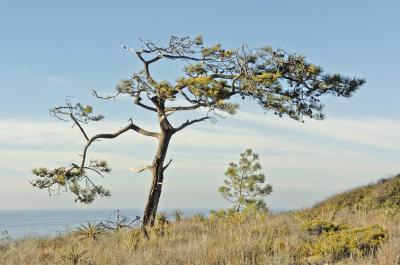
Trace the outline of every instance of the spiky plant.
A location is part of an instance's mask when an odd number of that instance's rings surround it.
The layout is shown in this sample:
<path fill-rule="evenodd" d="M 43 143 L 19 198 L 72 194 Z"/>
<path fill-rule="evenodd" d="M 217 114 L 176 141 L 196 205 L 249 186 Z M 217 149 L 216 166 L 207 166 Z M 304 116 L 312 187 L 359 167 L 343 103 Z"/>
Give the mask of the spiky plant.
<path fill-rule="evenodd" d="M 196 222 L 203 222 L 207 220 L 206 216 L 202 213 L 195 213 L 192 217 L 191 219 Z"/>
<path fill-rule="evenodd" d="M 182 221 L 184 213 L 182 210 L 178 209 L 175 209 L 172 211 L 172 215 L 175 221 L 178 222 Z"/>
<path fill-rule="evenodd" d="M 91 222 L 88 221 L 86 225 L 81 225 L 74 234 L 81 238 L 79 239 L 88 239 L 92 242 L 93 242 L 97 239 L 99 235 L 106 233 L 106 229 L 105 228 L 101 223 Z"/>
<path fill-rule="evenodd" d="M 163 225 L 167 223 L 168 221 L 168 216 L 166 212 L 164 211 L 162 211 L 158 213 L 156 217 L 157 223 L 161 225 Z"/>

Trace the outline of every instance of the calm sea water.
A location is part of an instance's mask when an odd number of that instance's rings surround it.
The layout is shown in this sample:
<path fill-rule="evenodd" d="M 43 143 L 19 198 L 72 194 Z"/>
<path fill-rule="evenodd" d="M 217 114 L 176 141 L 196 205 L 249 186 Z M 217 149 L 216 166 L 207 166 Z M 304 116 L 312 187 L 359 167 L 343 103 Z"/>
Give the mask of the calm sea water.
<path fill-rule="evenodd" d="M 115 220 L 116 216 L 116 210 L 110 209 L 73 209 L 69 210 L 0 210 L 0 233 L 7 231 L 9 236 L 13 239 L 16 239 L 29 236 L 52 236 L 72 230 L 87 222 L 97 222 L 106 221 L 110 219 Z M 119 211 L 124 215 L 132 219 L 138 216 L 142 216 L 142 209 L 123 209 Z M 210 209 L 182 209 L 184 215 L 189 216 L 198 213 L 209 214 Z M 166 211 L 168 215 L 169 209 L 160 209 Z"/>

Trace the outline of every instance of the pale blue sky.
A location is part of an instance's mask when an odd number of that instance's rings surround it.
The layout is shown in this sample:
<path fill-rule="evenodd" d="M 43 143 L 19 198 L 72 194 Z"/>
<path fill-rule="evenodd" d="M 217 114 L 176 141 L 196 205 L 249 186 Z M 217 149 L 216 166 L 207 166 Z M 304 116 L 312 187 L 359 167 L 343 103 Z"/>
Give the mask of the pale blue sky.
<path fill-rule="evenodd" d="M 31 177 L 30 170 L 33 166 L 59 166 L 76 160 L 83 142 L 80 135 L 67 124 L 52 120 L 48 115 L 48 110 L 52 105 L 62 104 L 66 96 L 72 96 L 78 100 L 92 104 L 107 116 L 104 125 L 108 130 L 120 128 L 130 116 L 143 125 L 153 126 L 151 116 L 145 116 L 128 102 L 100 104 L 91 97 L 90 89 L 111 90 L 119 80 L 138 70 L 140 65 L 132 55 L 125 52 L 120 45 L 138 47 L 140 38 L 166 43 L 170 35 L 189 36 L 202 35 L 208 44 L 222 43 L 226 48 L 236 48 L 246 43 L 251 47 L 270 45 L 306 55 L 310 61 L 323 67 L 326 71 L 366 78 L 368 83 L 350 99 L 328 98 L 325 102 L 326 121 L 300 124 L 286 118 L 280 120 L 260 112 L 246 104 L 238 116 L 220 121 L 214 125 L 207 123 L 194 127 L 173 140 L 169 156 L 175 160 L 167 174 L 161 207 L 223 207 L 228 206 L 216 192 L 227 164 L 238 157 L 239 153 L 249 146 L 260 154 L 268 180 L 275 188 L 268 202 L 274 208 L 288 208 L 306 206 L 329 195 L 400 171 L 400 142 L 400 116 L 398 83 L 400 76 L 400 32 L 399 1 L 201 1 L 12 1 L 0 0 L 0 89 L 1 93 L 0 116 L 0 208 L 69 208 L 80 207 L 66 194 L 48 199 L 46 192 L 33 190 L 28 183 Z M 91 207 L 143 207 L 149 186 L 149 177 L 145 175 L 133 175 L 127 171 L 128 166 L 137 166 L 151 160 L 155 142 L 137 135 L 128 135 L 115 142 L 101 143 L 92 153 L 109 159 L 114 172 L 101 182 L 111 189 L 114 197 L 96 202 Z M 175 78 L 176 69 L 165 65 L 158 68 L 160 76 Z M 226 135 L 224 128 L 229 128 L 230 136 Z"/>

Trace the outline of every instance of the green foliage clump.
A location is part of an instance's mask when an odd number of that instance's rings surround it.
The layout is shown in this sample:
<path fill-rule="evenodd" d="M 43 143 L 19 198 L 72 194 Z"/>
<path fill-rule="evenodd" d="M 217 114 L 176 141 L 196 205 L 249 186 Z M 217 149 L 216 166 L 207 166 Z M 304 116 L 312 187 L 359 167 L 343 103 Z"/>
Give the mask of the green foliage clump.
<path fill-rule="evenodd" d="M 109 191 L 105 189 L 100 185 L 95 185 L 91 180 L 87 172 L 94 172 L 100 175 L 104 173 L 110 173 L 111 169 L 108 165 L 107 161 L 101 160 L 91 160 L 89 165 L 82 168 L 74 163 L 69 167 L 61 167 L 53 169 L 49 169 L 42 167 L 32 169 L 33 174 L 38 177 L 30 182 L 32 185 L 40 189 L 47 189 L 51 192 L 51 187 L 56 186 L 68 190 L 76 195 L 76 201 L 86 203 L 90 203 L 98 196 L 106 197 L 111 195 Z"/>
<path fill-rule="evenodd" d="M 387 231 L 378 225 L 372 225 L 364 228 L 350 229 L 337 232 L 332 232 L 322 233 L 318 238 L 316 242 L 309 244 L 309 253 L 313 258 L 329 261 L 336 261 L 353 256 L 354 257 L 361 257 L 374 254 L 383 243 L 387 240 L 388 236 Z"/>
<path fill-rule="evenodd" d="M 252 152 L 252 149 L 248 149 L 240 155 L 240 159 L 238 164 L 231 162 L 225 174 L 229 178 L 223 181 L 225 185 L 221 186 L 218 190 L 224 198 L 234 205 L 234 209 L 238 212 L 244 208 L 250 206 L 255 206 L 260 209 L 266 209 L 266 204 L 263 198 L 272 192 L 272 186 L 264 183 L 265 181 L 265 175 L 259 171 L 261 171 L 261 165 L 259 162 L 259 155 Z"/>
<path fill-rule="evenodd" d="M 210 218 L 213 219 L 221 219 L 226 218 L 232 215 L 237 212 L 235 210 L 231 208 L 232 209 L 228 209 L 212 210 L 210 212 Z"/>
<path fill-rule="evenodd" d="M 209 218 L 211 222 L 216 222 L 228 224 L 243 224 L 251 222 L 255 218 L 266 220 L 268 212 L 263 209 L 258 208 L 256 205 L 247 205 L 242 211 L 238 212 L 232 208 L 227 209 L 215 210 L 210 211 L 210 216 Z"/>
<path fill-rule="evenodd" d="M 349 228 L 345 225 L 337 225 L 327 221 L 316 220 L 316 221 L 307 222 L 307 223 L 303 225 L 304 229 L 313 235 L 319 235 L 323 233 L 336 232 L 338 232 Z"/>

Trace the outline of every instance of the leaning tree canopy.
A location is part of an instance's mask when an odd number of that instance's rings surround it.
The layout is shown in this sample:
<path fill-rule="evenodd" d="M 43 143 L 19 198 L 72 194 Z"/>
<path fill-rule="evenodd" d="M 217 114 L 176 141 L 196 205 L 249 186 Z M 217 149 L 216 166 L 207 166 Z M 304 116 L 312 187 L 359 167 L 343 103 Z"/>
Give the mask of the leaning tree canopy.
<path fill-rule="evenodd" d="M 320 67 L 308 62 L 304 56 L 269 47 L 251 49 L 246 46 L 236 49 L 225 49 L 221 45 L 205 46 L 201 37 L 192 38 L 186 37 L 181 38 L 172 36 L 167 46 L 161 46 L 151 41 L 142 41 L 142 47 L 136 50 L 123 46 L 126 50 L 132 52 L 143 65 L 143 69 L 117 84 L 115 92 L 109 96 L 102 96 L 93 90 L 94 96 L 103 99 L 113 99 L 121 95 L 130 96 L 135 104 L 144 110 L 153 112 L 159 117 L 161 132 L 152 132 L 135 125 L 131 118 L 129 124 L 116 132 L 99 134 L 89 137 L 82 125 L 103 119 L 103 115 L 95 115 L 91 106 L 87 106 L 79 103 L 75 104 L 67 100 L 66 105 L 53 108 L 50 112 L 53 116 L 66 121 L 71 121 L 78 127 L 86 141 L 83 151 L 81 161 L 77 164 L 72 163 L 69 167 L 60 167 L 53 170 L 38 168 L 32 171 L 38 177 L 30 183 L 41 189 L 50 189 L 55 186 L 68 190 L 76 195 L 76 200 L 87 203 L 92 202 L 97 195 L 109 197 L 110 192 L 92 182 L 89 173 L 102 176 L 111 170 L 106 162 L 101 160 L 87 160 L 87 149 L 97 140 L 115 138 L 128 131 L 134 131 L 143 135 L 158 138 L 167 130 L 173 134 L 192 124 L 211 118 L 219 112 L 234 114 L 239 106 L 240 98 L 255 101 L 264 111 L 302 121 L 305 116 L 314 119 L 324 119 L 320 97 L 324 95 L 332 95 L 340 97 L 349 97 L 366 81 L 363 79 L 346 77 L 339 74 L 326 74 Z M 166 62 L 179 60 L 184 66 L 173 81 L 157 80 L 152 74 L 152 64 Z M 199 109 L 208 109 L 206 117 L 184 122 L 181 126 L 173 127 L 168 120 L 169 116 L 178 111 L 193 111 Z"/>
<path fill-rule="evenodd" d="M 132 96 L 136 103 L 150 110 L 157 111 L 158 107 L 146 106 L 142 101 L 143 97 L 164 107 L 164 102 L 173 101 L 178 97 L 187 102 L 186 106 L 165 107 L 166 114 L 181 110 L 192 110 L 203 107 L 212 111 L 218 110 L 233 114 L 238 107 L 236 96 L 246 99 L 254 100 L 266 111 L 271 111 L 280 116 L 287 115 L 293 119 L 300 120 L 304 117 L 323 119 L 322 106 L 319 97 L 325 94 L 348 97 L 364 83 L 363 79 L 345 77 L 339 74 L 328 74 L 323 72 L 321 68 L 307 61 L 305 57 L 301 55 L 288 53 L 283 50 L 266 47 L 250 49 L 245 46 L 239 49 L 224 49 L 220 44 L 205 48 L 201 37 L 194 38 L 196 39 L 172 37 L 167 47 L 162 47 L 150 41 L 143 41 L 143 48 L 136 50 L 125 48 L 137 55 L 144 65 L 143 70 L 120 82 L 116 87 L 117 94 L 124 94 Z M 184 63 L 183 74 L 177 76 L 173 83 L 163 80 L 155 80 L 151 73 L 151 65 L 159 61 L 179 60 Z"/>

